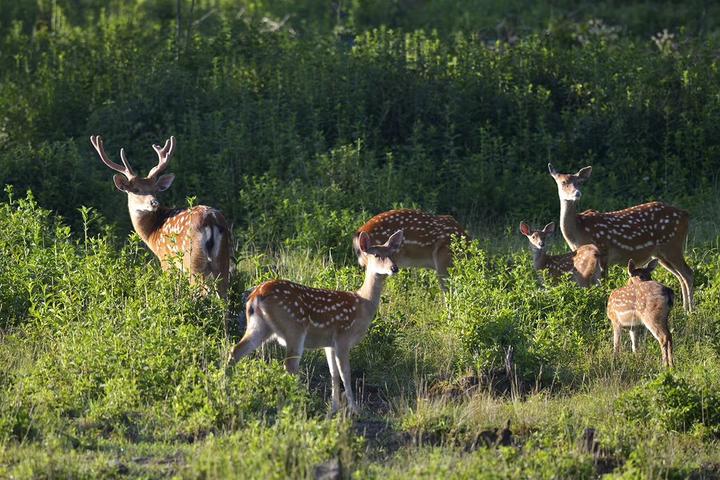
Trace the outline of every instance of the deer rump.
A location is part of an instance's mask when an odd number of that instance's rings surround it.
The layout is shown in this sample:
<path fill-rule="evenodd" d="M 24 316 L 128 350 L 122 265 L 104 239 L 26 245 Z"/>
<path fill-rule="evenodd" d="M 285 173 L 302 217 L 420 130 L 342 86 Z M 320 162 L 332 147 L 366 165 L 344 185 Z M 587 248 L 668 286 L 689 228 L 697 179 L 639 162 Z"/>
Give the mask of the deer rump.
<path fill-rule="evenodd" d="M 166 224 L 173 221 L 173 217 L 189 214 L 190 228 L 199 233 L 189 250 L 182 249 L 185 255 L 190 255 L 190 259 L 194 271 L 208 274 L 221 267 L 220 263 L 224 263 L 224 257 L 229 256 L 230 238 L 230 231 L 223 215 L 220 211 L 210 207 L 202 206 L 196 206 L 189 211 L 182 209 L 170 210 L 166 218 L 162 220 Z"/>

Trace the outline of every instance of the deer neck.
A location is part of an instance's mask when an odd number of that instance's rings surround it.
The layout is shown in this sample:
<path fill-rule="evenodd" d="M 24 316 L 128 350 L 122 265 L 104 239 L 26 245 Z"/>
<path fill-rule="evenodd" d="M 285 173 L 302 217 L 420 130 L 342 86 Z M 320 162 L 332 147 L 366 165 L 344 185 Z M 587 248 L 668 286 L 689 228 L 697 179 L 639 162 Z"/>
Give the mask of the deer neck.
<path fill-rule="evenodd" d="M 581 244 L 581 234 L 577 219 L 577 208 L 576 201 L 562 200 L 561 198 L 560 203 L 560 227 L 565 240 L 572 250 L 576 250 Z"/>
<path fill-rule="evenodd" d="M 130 216 L 135 231 L 151 250 L 155 251 L 154 247 L 155 241 L 164 220 L 167 216 L 168 208 L 161 207 L 153 211 L 143 211 L 130 209 Z"/>
<path fill-rule="evenodd" d="M 548 257 L 545 251 L 541 249 L 531 246 L 531 250 L 533 255 L 534 268 L 537 270 L 543 269 L 547 263 Z"/>
<path fill-rule="evenodd" d="M 366 270 L 364 282 L 360 289 L 357 291 L 357 295 L 369 305 L 370 309 L 369 313 L 371 318 L 373 317 L 379 305 L 381 293 L 383 289 L 387 276 L 378 274 L 367 269 Z"/>

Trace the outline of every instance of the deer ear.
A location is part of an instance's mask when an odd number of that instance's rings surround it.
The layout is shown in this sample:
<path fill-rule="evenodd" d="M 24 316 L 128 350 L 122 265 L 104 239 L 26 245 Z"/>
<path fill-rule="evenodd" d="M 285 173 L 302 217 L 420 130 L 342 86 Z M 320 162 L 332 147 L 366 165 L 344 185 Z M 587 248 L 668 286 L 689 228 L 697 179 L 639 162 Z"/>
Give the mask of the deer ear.
<path fill-rule="evenodd" d="M 159 191 L 163 191 L 168 189 L 170 187 L 174 180 L 175 176 L 174 174 L 167 174 L 160 176 L 156 183 L 156 187 L 157 186 Z"/>
<path fill-rule="evenodd" d="M 657 258 L 654 258 L 647 264 L 645 268 L 649 270 L 650 273 L 654 271 L 657 268 L 659 261 Z"/>
<path fill-rule="evenodd" d="M 404 235 L 403 230 L 397 230 L 394 234 L 390 236 L 386 243 L 387 246 L 396 252 L 399 250 L 402 245 L 404 239 Z"/>
<path fill-rule="evenodd" d="M 114 174 L 113 179 L 114 183 L 117 189 L 121 191 L 126 192 L 130 191 L 130 184 L 128 180 L 124 175 L 120 174 Z"/>
<path fill-rule="evenodd" d="M 590 177 L 592 169 L 592 166 L 586 166 L 578 171 L 576 175 L 581 178 L 585 180 L 586 180 Z"/>
<path fill-rule="evenodd" d="M 519 229 L 522 235 L 529 236 L 530 234 L 530 228 L 527 223 L 525 223 L 524 221 L 520 223 Z"/>
<path fill-rule="evenodd" d="M 548 167 L 549 173 L 553 176 L 557 175 L 558 173 L 552 165 L 551 163 L 548 163 Z"/>
<path fill-rule="evenodd" d="M 367 233 L 365 232 L 361 232 L 358 239 L 358 246 L 359 248 L 362 253 L 367 253 L 367 249 L 369 248 L 370 244 L 370 239 Z"/>
<path fill-rule="evenodd" d="M 632 270 L 633 272 L 636 268 L 635 262 L 631 259 L 630 260 L 629 258 L 627 267 L 629 273 L 632 274 Z"/>
<path fill-rule="evenodd" d="M 551 222 L 545 226 L 543 230 L 546 234 L 553 234 L 555 230 L 555 226 L 554 222 Z"/>

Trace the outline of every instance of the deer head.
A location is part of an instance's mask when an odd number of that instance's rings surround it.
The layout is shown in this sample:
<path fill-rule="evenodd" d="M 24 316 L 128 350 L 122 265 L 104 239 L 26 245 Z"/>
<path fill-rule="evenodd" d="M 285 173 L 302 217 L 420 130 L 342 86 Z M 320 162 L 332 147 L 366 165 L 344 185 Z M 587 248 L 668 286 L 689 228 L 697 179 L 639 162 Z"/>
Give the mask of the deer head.
<path fill-rule="evenodd" d="M 403 243 L 404 235 L 401 229 L 392 234 L 384 244 L 378 245 L 371 245 L 371 241 L 369 236 L 366 232 L 361 232 L 358 238 L 358 247 L 363 260 L 361 264 L 364 264 L 368 272 L 372 272 L 381 275 L 392 275 L 398 272 L 398 266 L 392 257 L 398 252 Z"/>
<path fill-rule="evenodd" d="M 587 166 L 581 169 L 575 174 L 564 174 L 558 173 L 550 163 L 548 163 L 549 172 L 557 184 L 559 196 L 561 200 L 570 201 L 574 202 L 579 200 L 582 194 L 580 188 L 586 180 L 591 176 L 592 166 Z"/>
<path fill-rule="evenodd" d="M 629 284 L 637 283 L 645 281 L 650 281 L 652 273 L 658 265 L 659 261 L 658 259 L 654 259 L 649 262 L 645 267 L 637 267 L 634 261 L 630 259 L 627 266 L 629 275 L 630 277 L 628 283 Z"/>
<path fill-rule="evenodd" d="M 155 212 L 159 207 L 159 202 L 156 197 L 157 193 L 167 190 L 171 185 L 175 177 L 174 174 L 160 175 L 167 167 L 169 161 L 175 149 L 175 137 L 171 136 L 162 148 L 157 144 L 152 146 L 158 156 L 158 164 L 150 170 L 149 174 L 145 177 L 138 176 L 130 166 L 125 155 L 124 149 L 120 149 L 120 155 L 123 165 L 118 164 L 109 159 L 104 150 L 103 142 L 101 136 L 90 136 L 91 142 L 104 164 L 113 170 L 120 173 L 114 175 L 113 180 L 117 189 L 124 192 L 128 195 L 128 202 L 131 212 Z"/>
<path fill-rule="evenodd" d="M 533 230 L 526 222 L 521 222 L 519 228 L 521 233 L 526 236 L 530 243 L 532 248 L 537 250 L 544 251 L 546 247 L 545 239 L 553 234 L 555 230 L 555 223 L 551 222 L 544 227 L 543 230 Z"/>

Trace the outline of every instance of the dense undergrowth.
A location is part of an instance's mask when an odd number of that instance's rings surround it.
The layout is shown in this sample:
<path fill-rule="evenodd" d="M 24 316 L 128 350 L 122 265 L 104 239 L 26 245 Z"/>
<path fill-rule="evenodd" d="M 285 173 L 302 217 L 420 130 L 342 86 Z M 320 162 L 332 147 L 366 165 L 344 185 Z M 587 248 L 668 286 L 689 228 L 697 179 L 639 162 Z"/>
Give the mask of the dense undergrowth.
<path fill-rule="evenodd" d="M 719 292 L 720 264 L 718 255 L 697 248 L 689 257 L 697 273 L 697 311 L 689 316 L 677 308 L 672 315 L 678 369 L 662 374 L 659 347 L 648 337 L 637 355 L 611 356 L 611 333 L 603 308 L 610 289 L 625 282 L 625 272 L 617 267 L 604 285 L 581 291 L 569 282 L 548 283 L 541 288 L 526 251 L 498 249 L 481 241 L 457 245 L 459 258 L 445 301 L 431 273 L 404 271 L 389 281 L 378 316 L 367 338 L 352 352 L 352 365 L 364 411 L 359 418 L 326 420 L 329 382 L 322 355 L 308 352 L 300 378 L 287 375 L 281 367 L 282 352 L 272 349 L 227 371 L 224 362 L 230 345 L 222 328 L 226 302 L 203 296 L 176 273 L 162 273 L 135 237 L 118 251 L 111 233 L 77 235 L 33 199 L 12 197 L 0 205 L 0 314 L 3 321 L 0 348 L 0 443 L 0 474 L 15 477 L 49 476 L 54 478 L 135 475 L 197 477 L 310 477 L 317 466 L 336 458 L 344 475 L 404 478 L 408 461 L 414 475 L 497 476 L 592 476 L 605 470 L 621 474 L 682 475 L 716 468 L 720 415 Z M 277 253 L 242 252 L 235 281 L 251 284 L 276 276 L 297 279 L 311 285 L 355 289 L 363 280 L 359 268 L 291 250 Z M 513 446 L 487 449 L 477 438 L 480 433 L 511 420 Z M 580 448 L 583 429 L 596 427 L 603 450 L 598 458 Z M 504 369 L 507 348 L 514 352 L 510 374 Z M 658 278 L 673 286 L 675 280 L 662 271 Z M 84 212 L 87 223 L 97 219 L 95 211 Z M 654 454 L 659 441 L 666 450 L 660 458 Z M 237 287 L 229 302 L 237 302 Z"/>
<path fill-rule="evenodd" d="M 0 478 L 312 478 L 319 466 L 353 478 L 588 478 L 607 473 L 622 478 L 720 478 L 720 239 L 716 223 L 720 145 L 719 7 L 704 1 L 583 2 L 354 0 L 349 2 L 188 0 L 125 1 L 0 1 L 0 183 L 10 185 L 0 211 Z M 352 259 L 349 236 L 369 215 L 401 205 L 457 215 L 477 240 L 455 246 L 458 260 L 444 297 L 431 271 L 403 271 L 388 281 L 379 312 L 365 340 L 352 351 L 353 377 L 363 411 L 358 418 L 328 418 L 329 381 L 323 354 L 307 351 L 298 378 L 283 372 L 283 349 L 268 347 L 228 370 L 223 359 L 242 333 L 238 324 L 224 332 L 225 313 L 240 311 L 242 290 L 276 276 L 319 287 L 355 289 L 363 275 Z M 557 194 L 545 166 L 550 160 L 561 171 L 594 165 L 581 206 L 605 210 L 659 198 L 688 209 L 693 217 L 687 259 L 695 273 L 697 311 L 689 315 L 676 307 L 671 315 L 677 368 L 662 372 L 658 344 L 647 334 L 638 353 L 613 358 L 605 304 L 609 292 L 625 282 L 625 271 L 615 267 L 603 285 L 582 291 L 568 282 L 538 282 L 525 242 L 515 230 L 520 219 L 544 224 L 557 217 Z M 178 177 L 164 199 L 170 204 L 203 203 L 219 206 L 234 225 L 236 266 L 229 301 L 203 296 L 176 272 L 164 272 L 131 231 L 124 195 L 114 190 L 110 174 L 90 148 L 89 135 L 102 134 L 114 159 L 122 145 L 134 166 L 145 173 L 155 160 L 150 145 L 175 134 L 179 146 L 170 168 Z M 511 445 L 496 447 L 486 440 L 510 421 Z M 679 291 L 676 279 L 661 269 L 656 278 Z M 597 445 L 583 445 L 587 428 L 595 429 Z"/>

